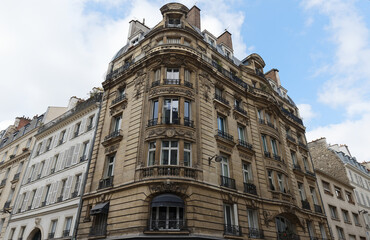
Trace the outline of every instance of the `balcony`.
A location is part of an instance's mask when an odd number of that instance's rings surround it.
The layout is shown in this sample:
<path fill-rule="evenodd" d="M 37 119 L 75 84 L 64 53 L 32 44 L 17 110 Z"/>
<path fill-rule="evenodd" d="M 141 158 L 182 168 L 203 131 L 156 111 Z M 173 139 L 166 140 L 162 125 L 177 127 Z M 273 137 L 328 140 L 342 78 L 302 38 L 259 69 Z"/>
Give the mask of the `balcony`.
<path fill-rule="evenodd" d="M 257 195 L 257 193 L 256 186 L 252 183 L 246 183 L 245 181 L 244 186 L 244 192 L 247 193 L 255 195 Z"/>
<path fill-rule="evenodd" d="M 107 146 L 107 145 L 115 143 L 121 141 L 121 140 L 123 137 L 122 131 L 119 129 L 120 130 L 115 130 L 108 135 L 104 138 L 103 146 Z"/>
<path fill-rule="evenodd" d="M 49 233 L 48 235 L 48 239 L 53 239 L 55 234 L 53 231 L 53 233 Z"/>
<path fill-rule="evenodd" d="M 167 177 L 165 178 L 174 177 L 179 177 L 197 179 L 199 170 L 194 168 L 187 167 L 181 166 L 172 166 L 168 165 L 170 166 L 154 166 L 143 168 L 139 170 L 141 179 L 142 178 L 156 178 Z"/>
<path fill-rule="evenodd" d="M 290 135 L 288 133 L 286 136 L 287 140 L 292 141 L 290 142 L 296 143 L 296 139 Z"/>
<path fill-rule="evenodd" d="M 148 120 L 148 126 L 147 124 L 148 127 L 157 125 L 158 123 L 158 118 L 155 118 Z"/>
<path fill-rule="evenodd" d="M 113 100 L 112 99 L 112 103 L 110 104 L 114 105 L 118 103 L 122 102 L 122 101 L 127 99 L 125 94 L 123 94 L 119 96 Z"/>
<path fill-rule="evenodd" d="M 294 113 L 289 112 L 289 110 L 282 107 L 281 108 L 282 112 L 289 117 L 294 121 L 299 124 L 303 126 L 303 122 L 302 119 L 301 119 L 293 114 Z"/>
<path fill-rule="evenodd" d="M 72 191 L 71 197 L 74 198 L 78 196 L 78 191 L 74 191 L 73 193 Z"/>
<path fill-rule="evenodd" d="M 184 126 L 186 126 L 194 128 L 194 121 L 192 120 L 189 119 L 191 118 L 185 117 L 184 120 Z"/>
<path fill-rule="evenodd" d="M 68 237 L 70 232 L 69 228 L 68 230 L 64 230 L 62 236 L 64 237 Z"/>
<path fill-rule="evenodd" d="M 302 208 L 307 210 L 311 210 L 311 208 L 309 202 L 306 200 L 301 200 L 302 206 Z"/>
<path fill-rule="evenodd" d="M 220 130 L 216 130 L 216 136 L 220 137 L 229 141 L 232 141 L 233 143 L 233 136 L 229 134 L 226 132 Z"/>
<path fill-rule="evenodd" d="M 214 97 L 215 99 L 222 103 L 226 105 L 229 105 L 229 101 L 222 97 L 221 95 L 215 94 Z"/>
<path fill-rule="evenodd" d="M 189 88 L 193 88 L 193 84 L 191 82 L 187 81 L 184 82 L 184 86 L 185 86 Z"/>
<path fill-rule="evenodd" d="M 175 220 L 171 220 L 168 219 L 164 220 L 149 220 L 148 223 L 148 230 L 151 231 L 158 231 L 177 230 L 186 230 L 186 221 L 182 219 Z"/>
<path fill-rule="evenodd" d="M 264 156 L 270 158 L 271 158 L 271 153 L 267 151 L 264 151 Z"/>
<path fill-rule="evenodd" d="M 300 141 L 298 141 L 299 146 L 304 149 L 307 150 L 308 150 L 308 149 L 307 145 Z"/>
<path fill-rule="evenodd" d="M 316 213 L 322 213 L 322 209 L 320 205 L 314 204 L 314 209 Z"/>
<path fill-rule="evenodd" d="M 265 124 L 265 123 L 264 119 L 259 118 L 258 121 L 260 124 Z"/>
<path fill-rule="evenodd" d="M 164 79 L 164 85 L 180 85 L 180 79 Z"/>
<path fill-rule="evenodd" d="M 170 124 L 176 125 L 180 125 L 180 118 L 176 118 L 172 117 L 172 119 L 169 117 L 162 117 L 161 122 L 161 124 L 169 125 Z"/>
<path fill-rule="evenodd" d="M 293 170 L 296 170 L 302 172 L 301 166 L 298 164 L 293 163 Z"/>
<path fill-rule="evenodd" d="M 165 27 L 172 28 L 182 28 L 182 23 L 179 21 L 169 22 L 171 21 L 166 21 L 165 23 Z"/>
<path fill-rule="evenodd" d="M 232 225 L 224 224 L 224 234 L 227 235 L 242 236 L 242 232 L 240 227 L 237 225 Z"/>
<path fill-rule="evenodd" d="M 229 178 L 225 176 L 221 176 L 223 175 L 219 176 L 221 177 L 221 186 L 233 189 L 236 189 L 235 180 L 236 179 Z"/>
<path fill-rule="evenodd" d="M 278 161 L 282 161 L 281 157 L 276 154 L 273 154 L 273 158 Z"/>
<path fill-rule="evenodd" d="M 244 109 L 237 105 L 235 105 L 234 108 L 234 110 L 244 115 L 247 115 L 247 111 L 244 110 Z"/>
<path fill-rule="evenodd" d="M 248 227 L 248 236 L 249 238 L 258 239 L 264 239 L 264 234 L 263 230 L 256 228 L 252 228 Z"/>
<path fill-rule="evenodd" d="M 155 87 L 160 85 L 160 80 L 156 80 L 158 81 L 153 81 L 151 87 Z"/>
<path fill-rule="evenodd" d="M 238 146 L 241 146 L 247 149 L 252 150 L 253 150 L 253 145 L 243 140 L 239 139 L 238 140 Z"/>
<path fill-rule="evenodd" d="M 104 179 L 102 179 L 99 181 L 99 185 L 98 189 L 102 189 L 112 187 L 113 185 L 113 176 L 111 176 Z"/>
<path fill-rule="evenodd" d="M 277 232 L 277 240 L 300 240 L 300 238 L 297 234 L 284 232 Z"/>
<path fill-rule="evenodd" d="M 20 176 L 20 172 L 19 172 L 15 174 L 13 178 L 12 182 L 18 181 Z"/>

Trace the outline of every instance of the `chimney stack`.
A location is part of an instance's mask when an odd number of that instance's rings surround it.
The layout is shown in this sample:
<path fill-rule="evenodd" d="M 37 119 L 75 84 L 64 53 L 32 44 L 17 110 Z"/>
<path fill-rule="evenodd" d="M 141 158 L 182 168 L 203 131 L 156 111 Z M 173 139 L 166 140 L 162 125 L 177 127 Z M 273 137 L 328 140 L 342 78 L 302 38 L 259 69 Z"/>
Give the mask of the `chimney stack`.
<path fill-rule="evenodd" d="M 231 34 L 232 33 L 229 33 L 226 29 L 225 32 L 218 37 L 217 40 L 217 44 L 223 44 L 229 48 L 233 51 L 232 41 Z"/>
<path fill-rule="evenodd" d="M 201 28 L 200 9 L 196 6 L 195 5 L 188 11 L 187 16 L 186 20 L 192 25 L 196 27 L 200 30 Z"/>

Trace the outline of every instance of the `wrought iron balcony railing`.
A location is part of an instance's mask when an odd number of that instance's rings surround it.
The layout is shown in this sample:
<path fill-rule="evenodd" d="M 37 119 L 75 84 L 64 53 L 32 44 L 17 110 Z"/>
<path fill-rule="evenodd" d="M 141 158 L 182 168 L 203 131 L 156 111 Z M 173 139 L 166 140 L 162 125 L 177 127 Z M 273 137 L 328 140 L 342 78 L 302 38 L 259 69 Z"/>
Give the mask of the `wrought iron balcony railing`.
<path fill-rule="evenodd" d="M 294 162 L 293 167 L 294 170 L 302 171 L 301 166 L 299 164 L 295 164 Z"/>
<path fill-rule="evenodd" d="M 215 96 L 214 96 L 216 100 L 217 100 L 227 105 L 229 105 L 229 101 L 222 97 L 221 95 L 215 94 Z"/>
<path fill-rule="evenodd" d="M 241 227 L 237 225 L 234 225 L 224 224 L 224 234 L 226 235 L 230 235 L 241 236 L 242 234 Z"/>
<path fill-rule="evenodd" d="M 164 79 L 164 85 L 180 85 L 180 79 Z"/>
<path fill-rule="evenodd" d="M 235 105 L 234 107 L 234 111 L 235 109 L 236 111 L 241 113 L 245 115 L 247 115 L 247 111 L 244 110 L 244 109 L 237 105 Z"/>
<path fill-rule="evenodd" d="M 265 124 L 265 120 L 260 118 L 259 117 L 258 122 L 261 124 Z"/>
<path fill-rule="evenodd" d="M 113 105 L 122 101 L 125 99 L 126 99 L 126 95 L 124 94 L 123 94 L 119 96 L 113 100 L 112 101 L 112 105 Z"/>
<path fill-rule="evenodd" d="M 219 176 L 221 177 L 221 186 L 226 187 L 233 189 L 236 189 L 235 180 L 236 179 L 229 178 L 225 176 L 221 176 L 223 175 Z"/>
<path fill-rule="evenodd" d="M 264 151 L 264 156 L 270 158 L 271 158 L 271 153 L 267 151 Z"/>
<path fill-rule="evenodd" d="M 48 234 L 48 239 L 53 239 L 55 234 L 55 232 L 51 233 Z"/>
<path fill-rule="evenodd" d="M 192 120 L 189 119 L 191 118 L 185 117 L 184 120 L 184 126 L 188 126 L 193 128 L 194 126 L 194 121 Z"/>
<path fill-rule="evenodd" d="M 122 136 L 121 134 L 121 130 L 114 130 L 114 131 L 110 133 L 110 134 L 106 136 L 104 140 L 106 141 L 113 138 L 120 136 Z"/>
<path fill-rule="evenodd" d="M 282 161 L 280 156 L 276 155 L 278 154 L 273 154 L 273 158 L 278 161 Z"/>
<path fill-rule="evenodd" d="M 153 81 L 152 83 L 152 87 L 155 87 L 160 85 L 160 80 L 156 80 L 158 81 Z"/>
<path fill-rule="evenodd" d="M 154 220 L 150 219 L 149 222 L 148 227 L 149 231 L 153 231 L 170 230 L 182 230 L 186 229 L 186 221 L 182 219 L 178 219 L 170 220 L 169 219 L 163 220 Z"/>
<path fill-rule="evenodd" d="M 307 210 L 311 210 L 311 208 L 309 202 L 306 200 L 301 200 L 302 206 L 302 208 Z"/>
<path fill-rule="evenodd" d="M 158 118 L 155 118 L 148 120 L 148 127 L 157 125 L 158 123 Z"/>
<path fill-rule="evenodd" d="M 102 179 L 99 181 L 99 189 L 103 189 L 105 188 L 112 187 L 113 185 L 113 176 L 109 176 L 109 177 Z"/>
<path fill-rule="evenodd" d="M 296 139 L 290 135 L 288 133 L 286 136 L 287 139 L 295 143 L 296 143 Z"/>
<path fill-rule="evenodd" d="M 185 81 L 184 84 L 184 86 L 191 88 L 193 88 L 193 84 L 190 82 L 189 81 Z"/>
<path fill-rule="evenodd" d="M 316 213 L 322 213 L 322 209 L 320 205 L 314 204 L 314 209 Z"/>
<path fill-rule="evenodd" d="M 252 183 L 246 183 L 245 181 L 244 186 L 244 192 L 252 194 L 257 195 L 257 191 L 256 186 Z"/>
<path fill-rule="evenodd" d="M 256 228 L 252 228 L 248 227 L 248 237 L 251 238 L 258 239 L 262 239 L 264 238 L 264 234 L 263 230 Z"/>
<path fill-rule="evenodd" d="M 233 141 L 233 136 L 229 134 L 226 132 L 220 130 L 216 130 L 216 135 L 230 141 Z"/>
<path fill-rule="evenodd" d="M 69 228 L 68 230 L 64 230 L 63 233 L 63 237 L 65 237 L 69 236 L 70 232 Z"/>
<path fill-rule="evenodd" d="M 178 177 L 191 178 L 196 179 L 198 175 L 198 170 L 194 168 L 173 165 L 169 165 L 167 166 L 152 166 L 140 169 L 140 176 L 143 178 L 167 177 Z"/>
<path fill-rule="evenodd" d="M 180 118 L 176 118 L 172 117 L 173 118 L 167 117 L 162 117 L 161 122 L 161 124 L 170 124 L 179 125 L 180 123 Z"/>
<path fill-rule="evenodd" d="M 243 140 L 239 139 L 238 141 L 238 145 L 242 146 L 243 147 L 250 149 L 248 150 L 253 150 L 253 145 Z"/>
<path fill-rule="evenodd" d="M 300 238 L 297 234 L 284 232 L 277 232 L 277 239 L 280 240 L 300 240 Z"/>

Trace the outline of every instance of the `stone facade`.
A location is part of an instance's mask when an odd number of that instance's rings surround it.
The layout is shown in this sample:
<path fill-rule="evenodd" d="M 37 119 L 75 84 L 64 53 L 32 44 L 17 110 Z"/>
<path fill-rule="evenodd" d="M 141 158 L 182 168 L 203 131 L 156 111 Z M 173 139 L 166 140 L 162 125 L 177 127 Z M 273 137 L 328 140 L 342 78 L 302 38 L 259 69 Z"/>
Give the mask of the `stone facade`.
<path fill-rule="evenodd" d="M 25 173 L 22 179 L 22 184 L 16 199 L 5 235 L 7 239 L 36 239 L 71 238 L 75 232 L 76 222 L 78 218 L 80 202 L 89 161 L 91 149 L 93 144 L 102 94 L 97 94 L 85 101 L 75 98 L 71 98 L 69 107 L 64 109 L 64 113 L 51 121 L 42 125 L 35 136 L 35 144 Z"/>
<path fill-rule="evenodd" d="M 316 181 L 305 140 L 305 129 L 296 107 L 282 86 L 263 74 L 264 60 L 257 54 L 253 54 L 241 61 L 234 57 L 231 41 L 216 45 L 220 41 L 206 31 L 200 32 L 200 26 L 194 28 L 187 20 L 188 7 L 177 3 L 169 3 L 160 8 L 163 18 L 152 30 L 136 20 L 129 23 L 139 31 L 130 31 L 127 44 L 116 55 L 109 65 L 108 73 L 103 83 L 104 94 L 95 142 L 85 190 L 78 228 L 77 239 L 251 239 L 307 239 L 311 237 L 330 237 L 325 215 L 322 211 Z M 193 11 L 191 23 L 198 18 L 199 11 Z M 310 192 L 314 193 L 317 199 L 312 199 Z"/>
<path fill-rule="evenodd" d="M 344 145 L 328 145 L 325 138 L 321 138 L 308 144 L 314 165 L 318 175 L 318 182 L 320 185 L 320 190 L 323 197 L 324 204 L 333 235 L 337 239 L 341 238 L 339 235 L 343 234 L 342 238 L 349 239 L 370 239 L 369 230 L 369 226 L 370 220 L 369 216 L 370 198 L 370 184 L 369 173 L 367 169 L 359 163 L 350 154 L 348 147 Z M 348 212 L 348 217 L 344 212 Z M 336 211 L 338 215 L 334 216 Z"/>

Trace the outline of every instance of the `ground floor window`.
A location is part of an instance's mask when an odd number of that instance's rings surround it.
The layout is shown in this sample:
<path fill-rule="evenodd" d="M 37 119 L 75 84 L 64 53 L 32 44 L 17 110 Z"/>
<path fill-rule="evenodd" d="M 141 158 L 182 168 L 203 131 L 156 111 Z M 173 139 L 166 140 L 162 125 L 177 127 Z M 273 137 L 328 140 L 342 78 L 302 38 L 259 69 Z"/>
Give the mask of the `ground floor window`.
<path fill-rule="evenodd" d="M 173 194 L 164 194 L 154 197 L 151 204 L 151 215 L 150 222 L 149 226 L 150 230 L 180 230 L 184 228 L 184 204 L 183 200 L 179 197 Z"/>

